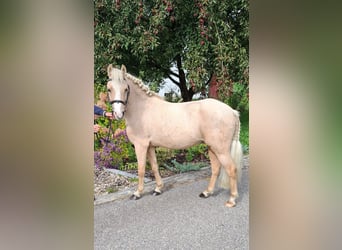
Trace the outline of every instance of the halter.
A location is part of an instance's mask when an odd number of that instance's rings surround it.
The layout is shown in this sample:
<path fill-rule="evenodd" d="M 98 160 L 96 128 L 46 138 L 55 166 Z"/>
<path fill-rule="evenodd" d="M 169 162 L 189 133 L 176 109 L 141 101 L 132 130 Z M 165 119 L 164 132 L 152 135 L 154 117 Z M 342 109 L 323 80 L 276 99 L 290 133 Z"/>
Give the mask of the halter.
<path fill-rule="evenodd" d="M 111 104 L 111 105 L 115 103 L 120 103 L 126 106 L 128 102 L 128 100 L 130 93 L 130 86 L 128 85 L 126 100 L 125 101 L 119 100 L 113 100 L 108 102 Z"/>

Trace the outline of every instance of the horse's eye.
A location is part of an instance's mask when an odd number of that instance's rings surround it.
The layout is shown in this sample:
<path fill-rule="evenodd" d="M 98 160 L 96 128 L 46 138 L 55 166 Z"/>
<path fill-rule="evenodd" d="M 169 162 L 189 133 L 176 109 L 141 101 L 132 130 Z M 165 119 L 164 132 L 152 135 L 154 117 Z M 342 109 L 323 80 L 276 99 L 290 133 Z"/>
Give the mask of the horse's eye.
<path fill-rule="evenodd" d="M 128 88 L 126 88 L 125 91 L 126 93 L 128 90 Z"/>
<path fill-rule="evenodd" d="M 111 92 L 111 90 L 109 89 L 106 91 Z"/>

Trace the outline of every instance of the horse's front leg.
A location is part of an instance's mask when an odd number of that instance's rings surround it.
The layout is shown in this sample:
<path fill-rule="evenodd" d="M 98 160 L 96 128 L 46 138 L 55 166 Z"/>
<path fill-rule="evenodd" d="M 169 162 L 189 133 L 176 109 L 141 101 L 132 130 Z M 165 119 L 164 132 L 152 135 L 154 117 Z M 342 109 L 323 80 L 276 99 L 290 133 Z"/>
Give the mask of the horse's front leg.
<path fill-rule="evenodd" d="M 131 198 L 136 200 L 140 198 L 141 198 L 141 194 L 143 193 L 144 185 L 144 177 L 145 173 L 146 159 L 147 149 L 148 147 L 140 145 L 135 144 L 135 150 L 138 163 L 138 188 L 133 194 Z"/>
<path fill-rule="evenodd" d="M 153 195 L 157 195 L 161 194 L 161 190 L 163 186 L 162 180 L 160 175 L 159 173 L 157 161 L 155 153 L 155 147 L 151 146 L 150 146 L 147 153 L 147 157 L 151 165 L 152 170 L 155 177 L 156 183 L 156 187 L 153 192 Z"/>

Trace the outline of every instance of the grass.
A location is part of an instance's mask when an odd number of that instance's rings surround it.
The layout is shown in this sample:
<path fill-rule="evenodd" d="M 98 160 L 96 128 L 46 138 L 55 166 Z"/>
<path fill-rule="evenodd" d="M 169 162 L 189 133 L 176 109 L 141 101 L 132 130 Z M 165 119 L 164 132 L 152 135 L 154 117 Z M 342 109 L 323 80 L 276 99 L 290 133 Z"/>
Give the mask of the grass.
<path fill-rule="evenodd" d="M 133 182 L 137 183 L 138 182 L 138 178 L 129 178 L 130 183 L 131 182 Z"/>
<path fill-rule="evenodd" d="M 110 187 L 105 190 L 109 193 L 113 193 L 118 191 L 118 189 L 113 187 Z"/>

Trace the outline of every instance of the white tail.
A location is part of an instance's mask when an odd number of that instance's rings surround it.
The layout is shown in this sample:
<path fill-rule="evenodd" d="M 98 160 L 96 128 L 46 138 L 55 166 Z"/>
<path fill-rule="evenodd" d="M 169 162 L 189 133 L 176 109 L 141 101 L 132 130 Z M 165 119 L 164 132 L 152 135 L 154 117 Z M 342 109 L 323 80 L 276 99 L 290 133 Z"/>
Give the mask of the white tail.
<path fill-rule="evenodd" d="M 240 130 L 240 123 L 238 115 L 239 115 L 237 111 L 236 110 L 237 122 L 237 126 L 233 139 L 231 146 L 231 149 L 230 153 L 233 160 L 237 169 L 237 182 L 240 182 L 241 176 L 242 165 L 243 151 L 242 146 L 239 140 Z M 228 189 L 229 187 L 229 177 L 226 171 L 223 167 L 221 167 L 219 176 L 218 178 L 219 186 L 223 188 Z"/>

